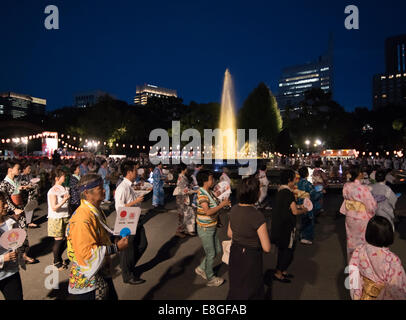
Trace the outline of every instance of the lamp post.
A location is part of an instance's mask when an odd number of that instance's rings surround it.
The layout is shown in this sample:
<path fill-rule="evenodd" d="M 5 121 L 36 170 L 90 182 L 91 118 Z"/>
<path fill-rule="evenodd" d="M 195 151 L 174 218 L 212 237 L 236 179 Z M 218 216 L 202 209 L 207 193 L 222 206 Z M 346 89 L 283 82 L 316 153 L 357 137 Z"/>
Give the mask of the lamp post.
<path fill-rule="evenodd" d="M 25 154 L 27 157 L 28 153 L 27 149 L 28 147 L 28 140 L 24 140 L 23 142 L 25 145 Z"/>
<path fill-rule="evenodd" d="M 306 140 L 305 143 L 307 147 L 307 152 L 309 152 L 309 146 L 311 142 L 309 141 L 311 140 Z"/>

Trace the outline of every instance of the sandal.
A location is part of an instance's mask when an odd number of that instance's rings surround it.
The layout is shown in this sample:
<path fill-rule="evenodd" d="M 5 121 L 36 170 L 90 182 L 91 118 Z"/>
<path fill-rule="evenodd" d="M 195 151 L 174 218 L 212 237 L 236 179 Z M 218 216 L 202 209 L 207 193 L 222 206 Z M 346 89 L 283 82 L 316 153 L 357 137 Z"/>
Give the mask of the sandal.
<path fill-rule="evenodd" d="M 284 277 L 283 278 L 279 278 L 274 274 L 272 277 L 272 279 L 278 281 L 282 283 L 291 283 L 291 280 L 288 279 Z"/>
<path fill-rule="evenodd" d="M 36 264 L 40 262 L 40 261 L 34 258 L 26 257 L 24 259 L 27 265 L 28 264 Z"/>
<path fill-rule="evenodd" d="M 64 264 L 61 262 L 56 263 L 52 264 L 59 270 L 57 271 L 62 271 L 66 269 Z"/>

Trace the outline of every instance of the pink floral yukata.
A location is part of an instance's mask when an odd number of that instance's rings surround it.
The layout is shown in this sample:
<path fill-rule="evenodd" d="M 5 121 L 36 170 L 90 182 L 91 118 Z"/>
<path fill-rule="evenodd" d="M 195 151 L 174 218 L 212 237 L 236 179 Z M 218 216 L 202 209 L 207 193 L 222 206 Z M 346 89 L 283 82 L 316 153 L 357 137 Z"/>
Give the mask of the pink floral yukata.
<path fill-rule="evenodd" d="M 376 283 L 385 285 L 376 300 L 406 300 L 406 274 L 399 258 L 387 248 L 378 248 L 367 243 L 355 249 L 350 260 L 350 270 L 351 298 L 354 300 L 360 300 L 362 293 L 363 281 L 362 276 L 371 280 Z"/>
<path fill-rule="evenodd" d="M 361 184 L 359 180 L 355 180 L 355 182 L 345 183 L 343 190 L 343 194 L 344 200 L 340 210 L 340 212 L 346 216 L 345 225 L 346 223 L 347 245 L 347 259 L 349 261 L 354 250 L 359 246 L 365 243 L 365 233 L 368 222 L 375 214 L 377 206 L 376 202 L 367 186 Z"/>

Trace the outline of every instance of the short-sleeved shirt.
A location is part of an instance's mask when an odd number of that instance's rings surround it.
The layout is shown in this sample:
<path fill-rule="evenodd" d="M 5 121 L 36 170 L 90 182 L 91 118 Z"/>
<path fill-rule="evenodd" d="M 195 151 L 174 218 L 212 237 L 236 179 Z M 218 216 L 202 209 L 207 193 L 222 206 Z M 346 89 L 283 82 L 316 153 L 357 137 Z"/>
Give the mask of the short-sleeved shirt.
<path fill-rule="evenodd" d="M 203 203 L 207 203 L 208 204 L 209 208 L 213 208 L 217 206 L 217 202 L 216 202 L 211 194 L 203 188 L 199 188 L 197 196 L 198 196 L 197 201 L 197 210 L 196 223 L 201 227 L 216 227 L 217 223 L 217 219 L 216 215 L 213 216 L 209 216 L 205 215 L 202 205 Z"/>
<path fill-rule="evenodd" d="M 47 196 L 48 202 L 48 216 L 46 217 L 53 219 L 59 219 L 69 217 L 68 202 L 65 202 L 57 211 L 53 211 L 51 206 L 50 197 L 51 195 L 55 195 L 57 198 L 57 204 L 61 203 L 63 200 L 63 198 L 68 192 L 66 188 L 60 185 L 54 185 L 48 192 Z"/>
<path fill-rule="evenodd" d="M 260 241 L 257 232 L 258 228 L 266 222 L 263 213 L 262 213 L 253 207 L 249 206 L 245 207 L 244 206 L 234 205 L 229 214 L 230 224 L 233 236 L 232 235 L 233 241 L 243 246 L 252 247 L 261 247 Z"/>
<path fill-rule="evenodd" d="M 288 189 L 281 189 L 277 194 L 274 209 L 272 213 L 271 232 L 271 242 L 281 247 L 288 247 L 290 240 L 291 233 L 296 226 L 296 217 L 291 211 L 290 205 L 295 202 L 295 198 L 293 192 Z"/>

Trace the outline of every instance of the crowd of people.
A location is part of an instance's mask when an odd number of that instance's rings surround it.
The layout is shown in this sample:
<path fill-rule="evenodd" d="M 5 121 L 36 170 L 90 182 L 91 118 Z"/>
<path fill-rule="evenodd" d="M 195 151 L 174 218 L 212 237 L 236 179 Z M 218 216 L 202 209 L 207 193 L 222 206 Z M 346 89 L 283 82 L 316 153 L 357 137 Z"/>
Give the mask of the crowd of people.
<path fill-rule="evenodd" d="M 115 210 L 125 207 L 140 207 L 146 198 L 137 191 L 148 188 L 152 191 L 153 210 L 166 211 L 164 184 L 172 184 L 177 207 L 177 226 L 174 233 L 177 238 L 196 237 L 200 239 L 204 253 L 202 261 L 195 269 L 195 273 L 204 279 L 208 287 L 219 287 L 225 280 L 215 274 L 214 267 L 215 259 L 229 253 L 229 290 L 227 298 L 233 300 L 264 299 L 263 252 L 269 253 L 273 244 L 277 249 L 277 260 L 272 279 L 284 283 L 291 283 L 295 277 L 287 271 L 293 261 L 297 237 L 302 245 L 313 245 L 315 218 L 323 213 L 323 199 L 331 176 L 329 170 L 339 165 L 343 182 L 343 202 L 340 211 L 345 217 L 347 244 L 347 260 L 351 270 L 351 298 L 356 299 L 406 299 L 406 276 L 399 258 L 387 248 L 394 242 L 394 211 L 398 197 L 387 184 L 390 179 L 391 170 L 404 167 L 398 159 L 365 158 L 348 161 L 305 158 L 277 158 L 277 164 L 285 166 L 280 175 L 280 183 L 274 204 L 269 201 L 267 165 L 261 164 L 257 173 L 249 177 L 240 177 L 235 191 L 222 198 L 212 190 L 219 181 L 231 187 L 234 183 L 226 166 L 220 176 L 202 165 L 165 167 L 161 164 L 154 166 L 132 158 L 118 159 L 98 157 L 93 159 L 61 160 L 7 161 L 0 163 L 0 235 L 14 228 L 39 228 L 36 224 L 26 218 L 28 203 L 46 201 L 48 210 L 48 236 L 53 238 L 53 264 L 59 271 L 70 268 L 68 292 L 80 300 L 118 299 L 112 280 L 111 257 L 118 254 L 124 283 L 138 285 L 145 282 L 135 267 L 149 245 L 143 224 L 139 222 L 135 235 L 118 236 L 109 228 L 103 208 L 114 203 Z M 11 252 L 0 247 L 0 290 L 6 299 L 23 299 L 19 265 L 39 262 L 30 256 L 28 237 L 19 249 Z M 227 235 L 232 240 L 229 252 L 224 252 L 218 234 L 223 225 L 220 216 L 225 209 L 228 214 Z M 271 210 L 271 222 L 266 220 L 263 210 Z M 63 260 L 65 249 L 68 259 Z"/>

